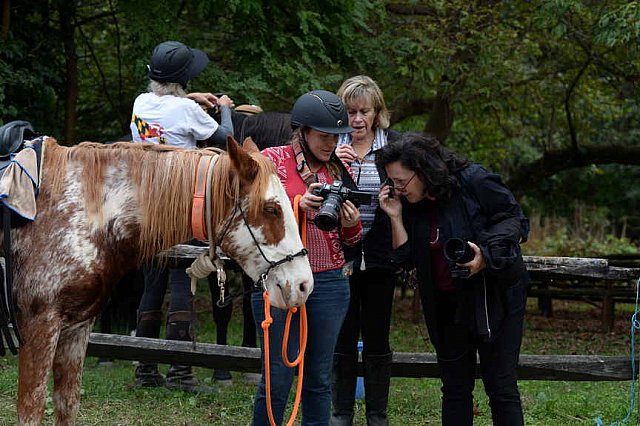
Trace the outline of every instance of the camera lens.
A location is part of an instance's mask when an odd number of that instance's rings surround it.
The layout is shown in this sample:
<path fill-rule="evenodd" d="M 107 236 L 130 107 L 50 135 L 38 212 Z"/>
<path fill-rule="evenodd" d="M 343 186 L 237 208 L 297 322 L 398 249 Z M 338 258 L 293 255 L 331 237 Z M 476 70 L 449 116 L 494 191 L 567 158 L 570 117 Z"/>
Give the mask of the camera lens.
<path fill-rule="evenodd" d="M 465 240 L 457 238 L 451 238 L 446 241 L 444 247 L 444 254 L 448 261 L 462 264 L 471 261 L 475 255 L 473 251 L 469 245 Z"/>
<path fill-rule="evenodd" d="M 314 220 L 314 222 L 318 228 L 324 231 L 330 231 L 336 228 L 338 224 L 339 217 L 342 200 L 340 196 L 331 192 L 327 196 Z"/>

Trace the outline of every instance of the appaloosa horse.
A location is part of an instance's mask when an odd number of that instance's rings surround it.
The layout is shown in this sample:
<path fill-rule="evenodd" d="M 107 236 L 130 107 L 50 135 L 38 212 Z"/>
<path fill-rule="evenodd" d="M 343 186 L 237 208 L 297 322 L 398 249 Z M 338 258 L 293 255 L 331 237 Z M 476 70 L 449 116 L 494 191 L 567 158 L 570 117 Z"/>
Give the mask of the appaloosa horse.
<path fill-rule="evenodd" d="M 78 411 L 82 368 L 92 324 L 109 297 L 113 283 L 136 264 L 149 259 L 161 250 L 193 238 L 190 224 L 195 172 L 201 156 L 211 153 L 164 146 L 123 143 L 108 145 L 85 143 L 70 148 L 60 146 L 51 138 L 47 137 L 40 192 L 37 202 L 38 214 L 35 222 L 12 231 L 12 253 L 18 323 L 23 340 L 19 355 L 18 420 L 20 425 L 37 425 L 42 423 L 49 373 L 53 369 L 55 417 L 58 425 L 73 425 Z M 212 176 L 212 208 L 213 238 L 227 255 L 236 260 L 255 282 L 267 271 L 269 276 L 266 283 L 273 305 L 284 308 L 303 304 L 313 288 L 312 273 L 301 242 L 290 203 L 270 161 L 259 154 L 255 145 L 248 141 L 243 148 L 230 139 L 227 153 L 219 156 Z"/>

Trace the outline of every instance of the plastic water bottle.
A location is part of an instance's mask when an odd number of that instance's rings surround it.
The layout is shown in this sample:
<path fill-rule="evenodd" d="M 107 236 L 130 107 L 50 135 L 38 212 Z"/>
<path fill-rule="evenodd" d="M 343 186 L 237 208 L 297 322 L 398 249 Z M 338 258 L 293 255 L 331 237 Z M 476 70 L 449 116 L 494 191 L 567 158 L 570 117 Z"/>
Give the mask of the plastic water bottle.
<path fill-rule="evenodd" d="M 364 383 L 363 378 L 362 376 L 358 376 L 357 378 L 355 394 L 355 398 L 358 400 L 363 400 L 364 398 Z M 363 349 L 363 341 L 359 340 L 357 345 L 358 353 L 361 354 Z"/>

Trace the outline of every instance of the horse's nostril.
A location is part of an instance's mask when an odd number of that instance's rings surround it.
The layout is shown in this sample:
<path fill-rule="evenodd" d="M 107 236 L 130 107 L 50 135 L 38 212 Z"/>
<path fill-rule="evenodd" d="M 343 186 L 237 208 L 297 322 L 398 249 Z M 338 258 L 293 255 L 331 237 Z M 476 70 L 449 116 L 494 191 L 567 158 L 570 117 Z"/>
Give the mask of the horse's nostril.
<path fill-rule="evenodd" d="M 306 283 L 304 282 L 302 282 L 299 287 L 299 289 L 301 293 L 305 293 L 306 291 Z"/>

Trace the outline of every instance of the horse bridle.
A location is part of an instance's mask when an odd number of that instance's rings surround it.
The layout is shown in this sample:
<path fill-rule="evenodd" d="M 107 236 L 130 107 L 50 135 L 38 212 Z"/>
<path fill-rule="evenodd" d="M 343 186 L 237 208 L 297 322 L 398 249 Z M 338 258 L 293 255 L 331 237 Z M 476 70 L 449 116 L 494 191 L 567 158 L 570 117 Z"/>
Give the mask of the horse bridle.
<path fill-rule="evenodd" d="M 224 238 L 229 231 L 235 217 L 239 211 L 244 224 L 250 235 L 255 245 L 262 257 L 268 264 L 266 271 L 261 274 L 258 280 L 254 283 L 252 292 L 259 291 L 267 291 L 266 282 L 271 271 L 275 268 L 281 265 L 292 261 L 297 257 L 308 255 L 308 250 L 303 247 L 298 253 L 287 255 L 277 261 L 272 261 L 267 257 L 251 228 L 247 220 L 245 212 L 242 208 L 241 201 L 237 201 L 231 214 L 224 225 L 222 232 L 217 239 L 216 246 L 220 247 Z M 221 289 L 221 294 L 218 306 L 226 306 L 223 293 L 223 289 Z M 230 296 L 229 299 L 231 299 L 245 293 L 243 292 L 239 294 Z M 281 286 L 278 282 L 277 286 L 282 290 Z"/>

